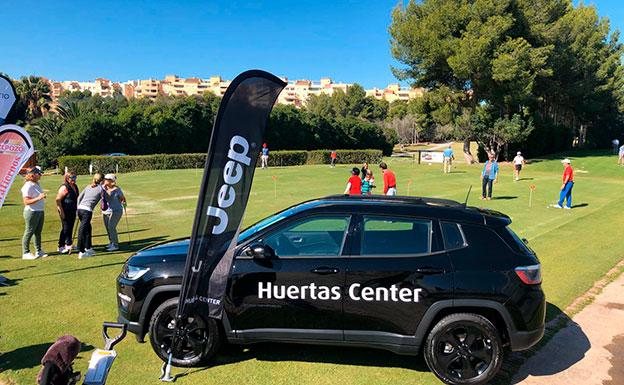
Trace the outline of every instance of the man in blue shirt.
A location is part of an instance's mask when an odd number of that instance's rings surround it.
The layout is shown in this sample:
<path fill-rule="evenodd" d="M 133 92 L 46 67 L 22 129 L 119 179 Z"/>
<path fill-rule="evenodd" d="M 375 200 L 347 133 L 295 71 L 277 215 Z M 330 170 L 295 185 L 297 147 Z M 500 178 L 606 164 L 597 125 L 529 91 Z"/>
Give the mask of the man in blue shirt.
<path fill-rule="evenodd" d="M 448 148 L 444 150 L 443 155 L 444 173 L 450 173 L 451 171 L 452 162 L 454 159 L 454 154 L 450 144 L 449 144 Z"/>
<path fill-rule="evenodd" d="M 268 162 L 269 150 L 267 144 L 268 143 L 263 143 L 261 151 L 261 165 L 262 169 L 264 169 L 268 167 Z"/>
<path fill-rule="evenodd" d="M 499 168 L 499 166 L 495 159 L 495 153 L 488 153 L 488 161 L 485 162 L 484 167 L 482 171 L 481 177 L 482 183 L 482 200 L 491 200 L 492 194 L 493 184 L 497 183 L 497 179 Z"/>

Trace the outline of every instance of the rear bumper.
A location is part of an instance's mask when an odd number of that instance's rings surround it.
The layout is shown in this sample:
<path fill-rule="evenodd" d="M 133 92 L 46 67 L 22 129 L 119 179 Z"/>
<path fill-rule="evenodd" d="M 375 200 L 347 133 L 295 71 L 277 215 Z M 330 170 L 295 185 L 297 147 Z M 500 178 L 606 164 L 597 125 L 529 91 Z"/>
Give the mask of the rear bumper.
<path fill-rule="evenodd" d="M 544 334 L 545 327 L 543 326 L 539 328 L 531 331 L 518 331 L 511 333 L 510 338 L 511 351 L 519 351 L 526 350 L 533 346 L 540 341 Z"/>

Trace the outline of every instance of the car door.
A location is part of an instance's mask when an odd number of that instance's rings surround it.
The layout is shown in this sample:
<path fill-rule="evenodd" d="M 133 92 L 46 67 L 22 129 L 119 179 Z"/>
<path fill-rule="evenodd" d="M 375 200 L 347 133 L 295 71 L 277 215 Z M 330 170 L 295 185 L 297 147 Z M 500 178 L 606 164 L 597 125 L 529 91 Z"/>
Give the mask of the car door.
<path fill-rule="evenodd" d="M 266 261 L 241 255 L 237 257 L 232 271 L 230 293 L 232 326 L 241 337 L 248 338 L 317 339 L 342 340 L 342 288 L 345 277 L 345 261 L 342 255 L 345 245 L 351 218 L 349 214 L 316 214 L 297 218 L 279 225 L 276 229 L 271 229 L 258 239 L 251 241 L 249 245 L 260 244 L 275 251 L 275 256 Z"/>
<path fill-rule="evenodd" d="M 415 344 L 414 336 L 420 320 L 431 305 L 438 300 L 452 298 L 453 288 L 453 281 L 451 265 L 447 254 L 442 250 L 437 222 L 429 218 L 417 218 L 405 216 L 374 214 L 369 215 L 363 214 L 358 219 L 356 235 L 353 239 L 352 255 L 348 258 L 345 285 L 344 315 L 345 341 L 353 341 L 398 344 Z"/>

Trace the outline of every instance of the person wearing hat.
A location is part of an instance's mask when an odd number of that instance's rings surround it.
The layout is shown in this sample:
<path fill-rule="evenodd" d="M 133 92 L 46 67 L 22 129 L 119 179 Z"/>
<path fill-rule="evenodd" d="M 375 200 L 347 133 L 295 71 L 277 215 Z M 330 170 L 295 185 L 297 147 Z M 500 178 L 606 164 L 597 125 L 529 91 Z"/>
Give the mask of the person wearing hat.
<path fill-rule="evenodd" d="M 564 171 L 562 179 L 563 179 L 563 183 L 560 189 L 560 196 L 558 204 L 553 207 L 560 208 L 571 209 L 572 189 L 574 185 L 574 181 L 573 170 L 571 166 L 571 161 L 567 158 L 561 161 L 564 166 Z M 563 206 L 564 200 L 566 200 L 566 206 Z"/>
<path fill-rule="evenodd" d="M 67 171 L 64 176 L 64 182 L 60 187 L 57 194 L 56 199 L 57 210 L 60 217 L 62 226 L 59 237 L 58 244 L 58 252 L 62 254 L 67 254 L 71 253 L 72 249 L 73 238 L 72 234 L 76 218 L 77 208 L 77 199 L 79 194 L 79 190 L 76 181 L 77 177 L 76 173 L 72 171 Z"/>
<path fill-rule="evenodd" d="M 48 257 L 42 248 L 42 233 L 44 222 L 44 211 L 46 194 L 43 191 L 39 183 L 42 173 L 38 167 L 28 168 L 25 178 L 25 183 L 21 189 L 24 207 L 23 215 L 25 222 L 25 228 L 22 240 L 22 258 L 26 260 L 33 260 L 39 258 Z M 30 241 L 33 236 L 36 250 L 35 254 L 30 253 Z"/>
<path fill-rule="evenodd" d="M 355 195 L 362 195 L 362 181 L 359 176 L 360 170 L 356 167 L 354 167 L 351 172 L 352 176 L 349 178 L 344 194 Z"/>
<path fill-rule="evenodd" d="M 268 166 L 269 151 L 267 143 L 263 143 L 261 151 L 261 167 L 262 169 L 266 169 Z"/>
<path fill-rule="evenodd" d="M 525 164 L 525 160 L 520 151 L 518 151 L 516 156 L 513 160 L 514 164 L 514 171 L 515 181 L 518 181 L 519 179 L 520 172 Z"/>
<path fill-rule="evenodd" d="M 119 240 L 116 228 L 122 217 L 124 208 L 126 204 L 126 199 L 121 189 L 116 184 L 116 176 L 113 174 L 106 174 L 104 177 L 104 182 L 105 200 L 108 206 L 106 210 L 102 211 L 104 224 L 109 238 L 109 244 L 106 249 L 108 251 L 115 251 L 119 249 Z"/>

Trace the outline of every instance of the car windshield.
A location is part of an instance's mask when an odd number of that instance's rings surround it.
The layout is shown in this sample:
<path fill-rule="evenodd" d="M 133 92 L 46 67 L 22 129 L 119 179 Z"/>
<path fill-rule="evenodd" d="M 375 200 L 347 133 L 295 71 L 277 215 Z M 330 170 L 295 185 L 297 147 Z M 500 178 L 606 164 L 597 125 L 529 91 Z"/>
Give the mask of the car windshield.
<path fill-rule="evenodd" d="M 269 226 L 280 221 L 290 215 L 291 209 L 289 209 L 276 214 L 263 219 L 241 232 L 238 239 L 239 243 L 243 241 L 252 235 L 259 231 L 260 231 Z"/>

